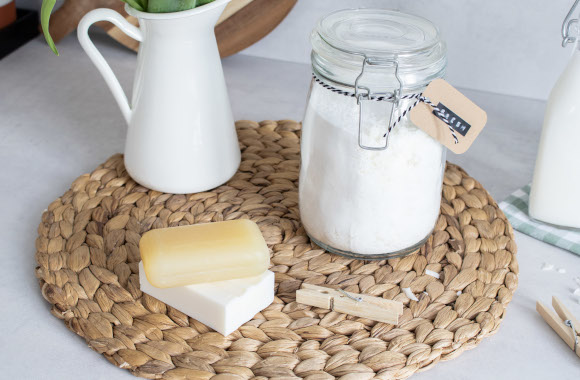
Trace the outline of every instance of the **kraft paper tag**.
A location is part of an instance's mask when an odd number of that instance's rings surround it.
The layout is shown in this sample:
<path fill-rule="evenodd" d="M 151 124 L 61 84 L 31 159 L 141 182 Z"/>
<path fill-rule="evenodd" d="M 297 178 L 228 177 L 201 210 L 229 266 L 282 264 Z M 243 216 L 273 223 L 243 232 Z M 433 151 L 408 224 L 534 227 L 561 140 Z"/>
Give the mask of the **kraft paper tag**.
<path fill-rule="evenodd" d="M 436 115 L 432 106 L 423 102 L 419 103 L 411 112 L 410 116 L 413 123 L 456 154 L 461 154 L 467 151 L 483 129 L 487 121 L 487 114 L 464 95 L 444 80 L 438 78 L 430 84 L 422 95 L 431 101 L 441 111 Z M 456 143 L 450 127 L 454 130 L 458 143 Z M 448 124 L 442 120 L 447 120 Z"/>

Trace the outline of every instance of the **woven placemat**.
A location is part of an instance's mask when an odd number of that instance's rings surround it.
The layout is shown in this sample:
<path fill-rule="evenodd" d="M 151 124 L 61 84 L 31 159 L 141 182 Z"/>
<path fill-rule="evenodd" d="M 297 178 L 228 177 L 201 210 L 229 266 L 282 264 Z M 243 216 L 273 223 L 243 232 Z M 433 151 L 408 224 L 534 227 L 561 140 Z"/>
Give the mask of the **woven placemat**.
<path fill-rule="evenodd" d="M 328 254 L 310 242 L 299 221 L 298 194 L 300 124 L 292 121 L 242 122 L 236 123 L 244 158 L 239 171 L 227 184 L 209 192 L 186 195 L 174 195 L 151 191 L 137 184 L 126 173 L 121 155 L 115 155 L 91 173 L 79 177 L 65 194 L 51 204 L 43 215 L 36 244 L 37 275 L 45 299 L 52 304 L 51 312 L 113 364 L 144 378 L 187 379 L 355 379 L 403 379 L 440 361 L 454 358 L 497 330 L 517 285 L 518 266 L 512 228 L 495 202 L 480 184 L 455 165 L 448 164 L 445 175 L 441 211 L 434 233 L 419 253 L 400 259 L 365 262 Z M 141 235 L 149 229 L 235 219 L 250 218 L 258 223 L 272 251 L 271 270 L 275 272 L 277 294 L 274 303 L 228 337 L 224 337 L 175 309 L 139 291 L 138 263 L 140 259 L 138 244 Z M 398 327 L 297 304 L 294 293 L 304 282 L 340 287 L 348 291 L 399 300 L 406 305 Z M 418 301 L 410 301 L 400 289 L 407 287 L 420 296 Z M 440 281 L 424 273 L 426 269 L 440 273 Z"/>

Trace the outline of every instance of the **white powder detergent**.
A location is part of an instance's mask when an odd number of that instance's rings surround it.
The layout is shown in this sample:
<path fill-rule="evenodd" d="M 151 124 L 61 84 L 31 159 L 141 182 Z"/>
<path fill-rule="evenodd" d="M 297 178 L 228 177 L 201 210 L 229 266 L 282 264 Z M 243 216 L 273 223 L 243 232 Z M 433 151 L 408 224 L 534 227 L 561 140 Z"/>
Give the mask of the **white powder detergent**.
<path fill-rule="evenodd" d="M 301 218 L 306 230 L 311 237 L 332 249 L 360 255 L 380 255 L 396 253 L 415 248 L 422 244 L 432 231 L 438 217 L 440 208 L 442 180 L 445 162 L 445 148 L 405 118 L 390 133 L 388 149 L 380 151 L 363 150 L 358 144 L 359 106 L 354 98 L 334 93 L 314 81 L 308 108 L 305 115 L 302 139 L 302 164 L 300 176 L 300 206 Z M 383 136 L 387 128 L 389 116 L 386 111 L 383 117 L 374 116 L 364 129 L 362 137 L 366 145 L 376 146 L 385 145 Z M 409 102 L 402 102 L 399 109 L 407 108 Z"/>

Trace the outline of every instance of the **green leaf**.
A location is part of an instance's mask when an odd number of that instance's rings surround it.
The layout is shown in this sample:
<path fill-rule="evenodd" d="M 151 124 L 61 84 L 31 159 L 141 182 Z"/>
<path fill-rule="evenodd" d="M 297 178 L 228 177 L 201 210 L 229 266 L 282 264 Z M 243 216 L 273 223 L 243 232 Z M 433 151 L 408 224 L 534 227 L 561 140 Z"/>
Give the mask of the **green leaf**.
<path fill-rule="evenodd" d="M 59 53 L 50 34 L 49 29 L 49 24 L 51 13 L 55 5 L 56 0 L 44 0 L 42 4 L 41 11 L 41 24 L 44 35 L 47 42 L 49 46 L 52 50 L 58 57 Z"/>
<path fill-rule="evenodd" d="M 214 1 L 215 0 L 198 0 L 198 4 L 197 5 L 198 7 Z"/>
<path fill-rule="evenodd" d="M 147 0 L 121 0 L 128 4 L 136 10 L 145 12 L 147 8 Z"/>
<path fill-rule="evenodd" d="M 165 13 L 182 11 L 191 9 L 195 8 L 198 4 L 199 0 L 148 0 L 148 12 L 153 13 Z"/>

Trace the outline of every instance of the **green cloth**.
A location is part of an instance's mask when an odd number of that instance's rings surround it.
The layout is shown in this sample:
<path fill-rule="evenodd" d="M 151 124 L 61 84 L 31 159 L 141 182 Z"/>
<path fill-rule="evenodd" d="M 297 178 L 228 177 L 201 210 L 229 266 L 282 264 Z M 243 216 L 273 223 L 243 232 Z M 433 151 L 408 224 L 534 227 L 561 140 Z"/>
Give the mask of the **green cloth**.
<path fill-rule="evenodd" d="M 530 189 L 530 184 L 516 191 L 502 202 L 498 205 L 506 215 L 513 227 L 515 229 L 534 238 L 580 255 L 580 230 L 561 228 L 533 220 L 529 216 L 528 210 Z"/>

